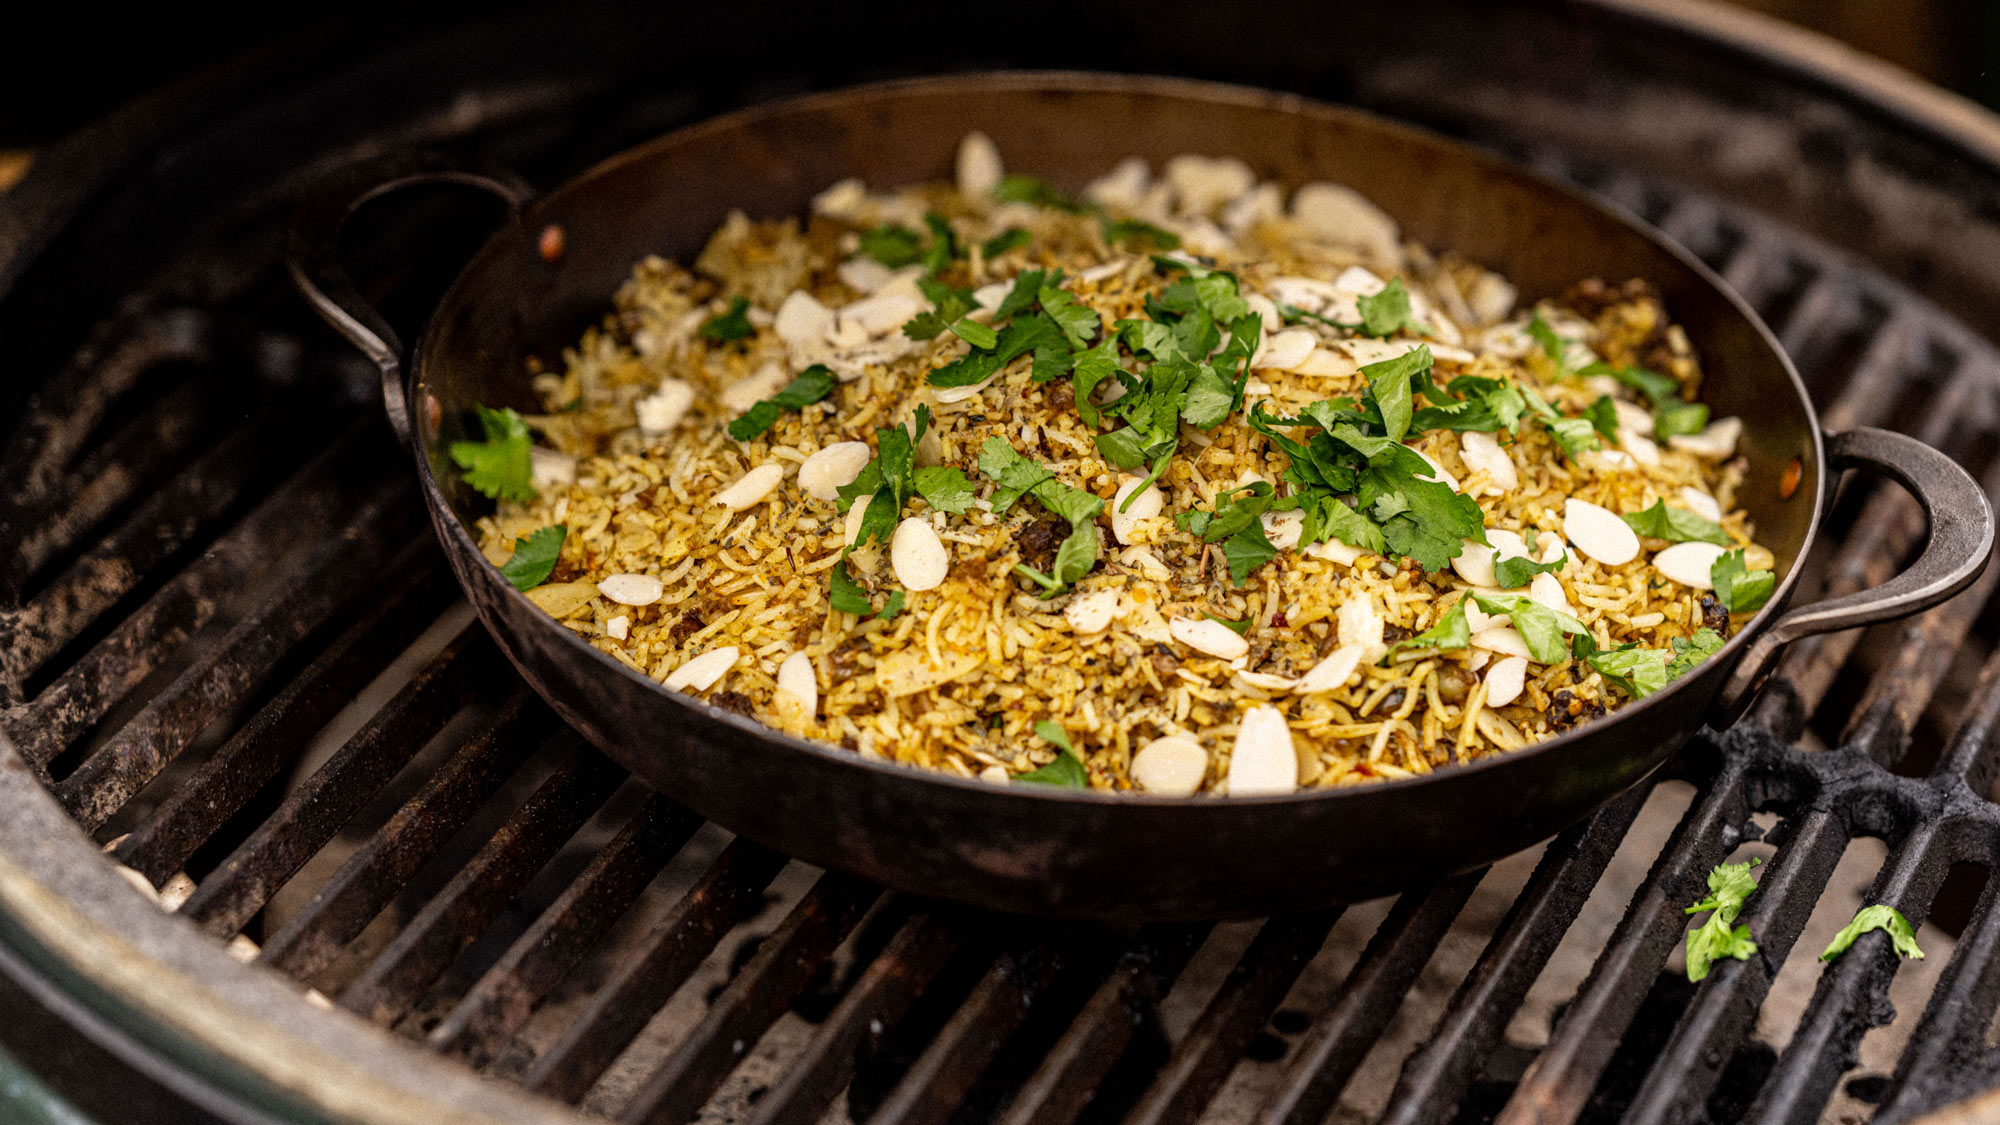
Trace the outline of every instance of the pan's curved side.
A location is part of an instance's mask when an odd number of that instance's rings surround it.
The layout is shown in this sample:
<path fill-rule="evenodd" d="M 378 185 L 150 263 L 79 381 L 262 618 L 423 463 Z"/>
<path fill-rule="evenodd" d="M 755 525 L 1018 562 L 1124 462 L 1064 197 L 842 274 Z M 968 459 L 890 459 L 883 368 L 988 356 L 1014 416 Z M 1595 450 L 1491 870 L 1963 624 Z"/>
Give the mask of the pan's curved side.
<path fill-rule="evenodd" d="M 656 686 L 585 644 L 510 591 L 480 559 L 466 531 L 478 508 L 442 455 L 475 402 L 533 407 L 520 367 L 524 354 L 551 356 L 601 313 L 636 258 L 650 251 L 688 259 L 732 207 L 757 215 L 798 214 L 815 190 L 852 174 L 885 185 L 947 175 L 955 141 L 969 127 L 989 132 L 1014 164 L 1075 186 L 1130 153 L 1158 161 L 1181 152 L 1233 152 L 1289 186 L 1318 177 L 1348 182 L 1399 216 L 1409 237 L 1457 250 L 1512 277 L 1531 300 L 1591 275 L 1652 280 L 1711 359 L 1707 401 L 1749 421 L 1744 499 L 1785 574 L 1806 547 L 1822 487 L 1816 426 L 1797 380 L 1758 324 L 1677 255 L 1550 185 L 1438 139 L 1365 116 L 1248 92 L 1164 81 L 995 76 L 854 91 L 725 118 L 675 134 L 607 163 L 552 195 L 485 249 L 441 305 L 416 357 L 421 470 L 439 533 L 483 618 L 531 682 L 571 724 L 652 784 L 726 827 L 811 862 L 855 871 L 893 886 L 1007 910 L 1131 919 L 1249 916 L 1374 894 L 1487 862 L 1543 839 L 1599 807 L 1654 769 L 1699 726 L 1735 651 L 1625 713 L 1535 748 L 1409 781 L 1268 799 L 1161 801 L 995 787 L 906 770 L 790 739 Z M 543 261 L 534 238 L 546 224 L 563 226 L 567 252 L 557 264 Z M 1801 485 L 1782 499 L 1778 482 L 1795 458 L 1804 468 Z"/>

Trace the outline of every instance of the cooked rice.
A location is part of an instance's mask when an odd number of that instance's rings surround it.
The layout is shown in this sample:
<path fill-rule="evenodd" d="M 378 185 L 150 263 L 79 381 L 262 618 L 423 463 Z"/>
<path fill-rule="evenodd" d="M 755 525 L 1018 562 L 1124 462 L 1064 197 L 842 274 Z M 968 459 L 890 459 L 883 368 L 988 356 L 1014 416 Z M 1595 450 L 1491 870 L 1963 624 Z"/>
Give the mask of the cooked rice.
<path fill-rule="evenodd" d="M 823 193 L 810 220 L 729 218 L 690 270 L 654 257 L 639 263 L 608 318 L 534 383 L 549 412 L 529 419 L 546 444 L 576 460 L 571 484 L 562 457 L 543 458 L 538 500 L 504 504 L 478 527 L 489 560 L 506 561 L 516 537 L 557 522 L 569 528 L 556 574 L 528 596 L 603 652 L 659 682 L 700 655 L 734 646 L 737 659 L 698 695 L 761 721 L 871 757 L 997 781 L 1051 762 L 1056 750 L 1033 732 L 1041 719 L 1062 723 L 1099 789 L 1130 789 L 1133 752 L 1164 735 L 1194 738 L 1208 755 L 1204 791 L 1222 791 L 1240 719 L 1258 703 L 1282 708 L 1297 752 L 1301 788 L 1406 776 L 1522 747 L 1625 702 L 1624 694 L 1579 660 L 1531 665 L 1518 699 L 1491 708 L 1482 675 L 1499 658 L 1484 648 L 1402 653 L 1378 667 L 1379 644 L 1339 689 L 1300 696 L 1284 686 L 1341 646 L 1340 607 L 1366 601 L 1394 639 L 1434 626 L 1470 586 L 1458 575 L 1365 555 L 1348 564 L 1290 549 L 1234 587 L 1220 552 L 1172 522 L 1252 474 L 1278 482 L 1290 462 L 1236 414 L 1206 433 L 1188 427 L 1163 479 L 1164 515 L 1141 522 L 1128 546 L 1111 539 L 1106 503 L 1103 560 L 1066 595 L 1046 601 L 1012 571 L 1051 516 L 1030 498 L 997 516 L 986 503 L 949 517 L 913 497 L 901 514 L 926 516 L 950 554 L 950 575 L 887 622 L 830 611 L 827 580 L 845 545 L 843 514 L 799 487 L 798 464 L 833 441 L 876 443 L 875 427 L 906 422 L 926 403 L 936 419 L 918 462 L 962 467 L 987 496 L 991 485 L 975 472 L 980 445 L 992 434 L 1107 502 L 1130 475 L 1100 459 L 1063 381 L 1033 385 L 1025 356 L 977 393 L 940 395 L 925 377 L 968 347 L 949 332 L 919 343 L 895 331 L 859 343 L 785 342 L 772 315 L 795 289 L 836 310 L 884 288 L 913 288 L 914 267 L 894 274 L 855 252 L 858 233 L 889 222 L 920 230 L 926 209 L 948 216 L 962 245 L 1020 227 L 1034 236 L 1025 247 L 954 263 L 942 279 L 967 289 L 1006 281 L 1026 268 L 1063 267 L 1067 289 L 1111 322 L 1144 315 L 1143 300 L 1170 282 L 1146 255 L 1106 245 L 1096 218 L 931 184 L 875 195 L 850 182 Z M 1184 249 L 1238 275 L 1244 295 L 1273 293 L 1278 278 L 1338 279 L 1352 266 L 1402 280 L 1433 336 L 1439 379 L 1479 373 L 1531 384 L 1570 416 L 1607 392 L 1636 403 L 1633 391 L 1558 373 L 1532 341 L 1506 282 L 1475 265 L 1395 241 L 1393 224 L 1363 200 L 1346 220 L 1284 209 L 1274 184 L 1219 201 L 1203 185 L 1238 174 L 1231 163 L 1182 160 L 1157 182 L 1126 169 L 1087 191 L 1116 217 L 1134 216 L 1179 234 Z M 1568 461 L 1539 426 L 1523 425 L 1511 452 L 1519 487 L 1478 498 L 1488 527 L 1560 536 L 1568 497 L 1626 514 L 1695 489 L 1717 500 L 1725 529 L 1757 569 L 1772 565 L 1733 500 L 1740 464 L 1633 437 Z M 1646 538 L 1637 560 L 1606 567 L 1573 548 L 1558 576 L 1570 607 L 1603 649 L 1631 642 L 1658 650 L 1702 626 L 1702 591 L 1661 578 L 1649 560 L 1666 543 Z M 1590 282 L 1538 311 L 1585 356 L 1669 374 L 1693 396 L 1701 373 L 1692 347 L 1642 282 L 1615 287 Z M 1339 345 L 1353 334 L 1311 324 L 1321 373 L 1255 370 L 1249 395 L 1281 413 L 1366 389 Z M 725 425 L 813 362 L 828 363 L 844 380 L 823 403 L 784 414 L 762 438 L 738 444 Z M 1248 654 L 1232 662 L 1194 650 L 1170 636 L 1169 619 L 1248 621 Z M 648 437 L 635 423 L 664 380 L 692 384 L 694 405 L 669 433 Z M 1470 490 L 1488 479 L 1463 461 L 1457 433 L 1413 431 L 1407 440 Z M 801 651 L 809 656 L 819 692 L 815 715 L 776 700 L 779 665 Z M 855 550 L 847 563 L 878 604 L 897 583 L 886 543 Z M 696 331 L 740 294 L 751 300 L 752 339 L 713 345 Z M 717 504 L 717 495 L 764 464 L 786 470 L 776 490 L 743 511 Z M 1063 614 L 1073 599 L 1114 590 L 1115 619 L 1105 631 L 1079 637 Z M 619 573 L 657 576 L 664 593 L 643 607 L 610 602 L 595 584 Z"/>

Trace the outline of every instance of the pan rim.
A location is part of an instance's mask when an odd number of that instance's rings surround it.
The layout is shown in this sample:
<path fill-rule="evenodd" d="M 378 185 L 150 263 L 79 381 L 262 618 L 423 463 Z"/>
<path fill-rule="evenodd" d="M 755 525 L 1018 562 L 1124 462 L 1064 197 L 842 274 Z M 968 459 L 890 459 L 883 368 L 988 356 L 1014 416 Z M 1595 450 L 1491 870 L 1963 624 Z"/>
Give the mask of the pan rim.
<path fill-rule="evenodd" d="M 1824 519 L 1827 482 L 1824 430 L 1801 376 L 1769 326 L 1721 276 L 1654 226 L 1614 203 L 1465 142 L 1356 107 L 1251 86 L 1166 75 L 1066 70 L 990 70 L 866 83 L 759 103 L 686 125 L 603 159 L 544 194 L 494 234 L 466 264 L 425 324 L 406 376 L 406 394 L 420 385 L 444 310 L 465 299 L 471 275 L 517 231 L 539 229 L 561 200 L 620 168 L 717 131 L 864 97 L 883 98 L 985 90 L 1067 93 L 1125 93 L 1250 107 L 1325 119 L 1360 120 L 1375 129 L 1448 150 L 1452 156 L 1525 181 L 1624 227 L 1672 258 L 1726 303 L 1777 361 L 1809 426 L 1813 471 L 1811 513 L 1798 552 L 1767 603 L 1707 663 L 1730 666 L 1789 604 Z M 1174 797 L 1040 785 L 1001 785 L 875 758 L 783 732 L 664 686 L 600 651 L 531 604 L 536 628 L 557 635 L 569 649 L 709 720 L 721 722 L 746 736 L 815 755 L 841 768 L 862 768 L 885 780 L 941 784 L 1016 800 L 1154 809 L 1287 806 L 1342 799 L 1377 799 L 1423 785 L 1464 778 L 1563 750 L 1611 725 L 1644 719 L 1694 683 L 1691 675 L 1652 695 L 1533 745 L 1467 762 L 1448 764 L 1418 776 L 1269 795 Z M 410 446 L 435 526 L 469 556 L 481 555 L 463 520 L 446 499 L 432 471 L 424 427 L 418 426 Z M 488 563 L 479 578 L 504 596 L 526 599 Z"/>

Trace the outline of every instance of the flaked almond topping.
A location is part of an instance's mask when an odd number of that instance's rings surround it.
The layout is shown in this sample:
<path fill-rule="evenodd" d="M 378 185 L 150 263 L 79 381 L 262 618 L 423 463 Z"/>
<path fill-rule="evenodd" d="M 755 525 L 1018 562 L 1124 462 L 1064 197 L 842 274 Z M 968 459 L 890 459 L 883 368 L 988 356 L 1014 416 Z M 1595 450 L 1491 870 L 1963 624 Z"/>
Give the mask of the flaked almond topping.
<path fill-rule="evenodd" d="M 1367 651 L 1363 644 L 1347 644 L 1337 648 L 1300 678 L 1294 690 L 1300 694 L 1311 694 L 1338 690 L 1346 685 L 1353 677 Z"/>
<path fill-rule="evenodd" d="M 670 673 L 662 685 L 670 690 L 706 691 L 717 683 L 736 663 L 740 652 L 736 646 L 725 646 L 692 658 Z"/>
<path fill-rule="evenodd" d="M 1157 486 L 1148 484 L 1142 495 L 1132 500 L 1132 495 L 1142 483 L 1142 478 L 1128 478 L 1119 487 L 1109 505 L 1112 535 L 1120 544 L 1130 544 L 1133 530 L 1141 520 L 1157 517 L 1163 511 L 1164 498 Z M 1132 501 L 1128 510 L 1125 506 L 1128 500 Z"/>
<path fill-rule="evenodd" d="M 611 618 L 605 623 L 605 633 L 614 639 L 625 640 L 629 636 L 630 617 L 622 614 Z"/>
<path fill-rule="evenodd" d="M 967 198 L 983 200 L 989 198 L 1002 177 L 1003 166 L 1000 154 L 993 141 L 981 132 L 973 131 L 966 134 L 958 148 L 955 167 L 958 190 Z"/>
<path fill-rule="evenodd" d="M 803 345 L 817 343 L 825 338 L 832 325 L 833 312 L 804 290 L 794 290 L 779 308 L 773 324 L 773 331 L 789 344 Z M 861 259 L 882 268 L 870 259 Z"/>
<path fill-rule="evenodd" d="M 735 511 L 742 511 L 762 501 L 775 490 L 786 474 L 783 465 L 772 463 L 753 468 L 734 483 L 717 494 L 714 502 Z"/>
<path fill-rule="evenodd" d="M 1130 777 L 1138 787 L 1154 795 L 1174 797 L 1190 796 L 1199 790 L 1207 771 L 1208 755 L 1198 742 L 1185 736 L 1167 736 L 1150 741 L 1133 755 L 1129 768 Z"/>
<path fill-rule="evenodd" d="M 1317 346 L 1316 336 L 1311 332 L 1303 329 L 1287 329 L 1267 338 L 1252 361 L 1253 368 L 1291 371 L 1305 363 Z"/>
<path fill-rule="evenodd" d="M 1519 697 L 1524 689 L 1528 662 L 1526 657 L 1519 655 L 1508 655 L 1492 663 L 1485 673 L 1486 705 L 1493 707 L 1506 706 Z"/>
<path fill-rule="evenodd" d="M 651 437 L 662 436 L 674 430 L 686 415 L 693 404 L 696 394 L 692 385 L 677 379 L 664 380 L 654 393 L 638 400 L 634 405 L 638 427 L 642 434 Z"/>
<path fill-rule="evenodd" d="M 1711 569 L 1724 552 L 1724 548 L 1711 543 L 1692 541 L 1674 544 L 1653 555 L 1652 564 L 1660 574 L 1680 584 L 1702 590 L 1712 589 Z"/>
<path fill-rule="evenodd" d="M 1586 501 L 1570 498 L 1565 501 L 1563 534 L 1581 553 L 1604 565 L 1617 566 L 1629 562 L 1639 554 L 1640 546 L 1636 533 L 1617 515 L 1604 508 Z"/>
<path fill-rule="evenodd" d="M 1698 435 L 1677 435 L 1669 438 L 1669 443 L 1673 448 L 1711 459 L 1726 459 L 1734 454 L 1743 426 L 1741 419 L 1736 417 L 1727 417 L 1712 422 Z"/>
<path fill-rule="evenodd" d="M 1476 649 L 1482 649 L 1508 656 L 1530 658 L 1532 654 L 1521 634 L 1511 626 L 1487 627 L 1470 636 L 1470 646 Z"/>
<path fill-rule="evenodd" d="M 826 501 L 836 501 L 839 488 L 852 483 L 861 473 L 873 456 L 869 448 L 864 442 L 849 441 L 830 444 L 809 456 L 800 466 L 798 476 L 800 487 L 814 498 Z"/>
<path fill-rule="evenodd" d="M 1276 707 L 1262 705 L 1249 708 L 1240 723 L 1227 776 L 1229 795 L 1249 796 L 1291 793 L 1297 788 L 1299 764 L 1285 715 Z"/>
<path fill-rule="evenodd" d="M 567 454 L 537 446 L 530 449 L 530 480 L 538 491 L 546 491 L 573 484 L 576 478 L 577 462 L 575 458 Z"/>
<path fill-rule="evenodd" d="M 1679 494 L 1683 506 L 1701 516 L 1715 522 L 1720 522 L 1723 514 L 1719 504 L 1713 496 L 1693 486 L 1683 486 Z"/>
<path fill-rule="evenodd" d="M 1248 641 L 1223 623 L 1211 620 L 1194 620 L 1175 616 L 1168 621 L 1171 634 L 1176 641 L 1205 654 L 1225 660 L 1232 660 L 1248 655 Z"/>
<path fill-rule="evenodd" d="M 1117 590 L 1100 590 L 1074 597 L 1064 609 L 1064 615 L 1074 632 L 1080 635 L 1090 635 L 1106 630 L 1116 615 L 1120 596 Z"/>
<path fill-rule="evenodd" d="M 598 592 L 608 600 L 618 604 L 632 606 L 644 606 L 654 604 L 662 597 L 664 590 L 661 580 L 656 576 L 632 573 L 609 575 L 596 584 Z"/>
<path fill-rule="evenodd" d="M 928 591 L 941 585 L 949 571 L 949 556 L 940 538 L 927 520 L 917 515 L 904 519 L 897 527 L 892 537 L 890 548 L 891 563 L 898 582 L 910 591 Z"/>
<path fill-rule="evenodd" d="M 1510 455 L 1490 434 L 1476 431 L 1469 431 L 1460 435 L 1460 456 L 1469 471 L 1485 474 L 1489 485 L 1481 491 L 1486 495 L 1502 495 L 1518 487 L 1519 481 L 1517 469 Z"/>

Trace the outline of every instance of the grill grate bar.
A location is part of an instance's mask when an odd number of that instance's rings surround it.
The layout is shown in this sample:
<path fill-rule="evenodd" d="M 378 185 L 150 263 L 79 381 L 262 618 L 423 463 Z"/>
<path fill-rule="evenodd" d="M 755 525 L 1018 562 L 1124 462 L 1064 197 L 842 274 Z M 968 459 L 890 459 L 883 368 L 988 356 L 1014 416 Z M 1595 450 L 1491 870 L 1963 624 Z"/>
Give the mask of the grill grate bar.
<path fill-rule="evenodd" d="M 800 1054 L 789 1062 L 785 1076 L 757 1103 L 752 1125 L 779 1125 L 817 1121 L 853 1075 L 860 1053 L 904 1016 L 974 929 L 972 921 L 949 907 L 915 909 L 832 1012 Z"/>
<path fill-rule="evenodd" d="M 1986 1053 L 1987 1030 L 2000 1003 L 2000 893 L 2000 881 L 1991 869 L 1970 923 L 1963 930 L 1890 1081 L 1876 1120 L 1899 1121 L 1936 1106 L 1940 1091 L 1954 1088 L 1953 1078 Z"/>
<path fill-rule="evenodd" d="M 1319 1016 L 1298 1043 L 1278 1087 L 1258 1113 L 1259 1125 L 1315 1125 L 1326 1117 L 1344 1086 L 1396 1013 L 1404 997 L 1485 874 L 1483 869 L 1447 880 L 1428 890 L 1412 891 L 1400 897 L 1341 986 L 1336 1002 Z"/>
<path fill-rule="evenodd" d="M 1836 432 L 1864 425 L 1879 425 L 1887 418 L 1904 375 L 1915 361 L 1922 329 L 1919 318 L 1905 306 L 1897 306 L 1889 319 L 1869 340 L 1840 395 L 1819 413 L 1823 429 Z"/>
<path fill-rule="evenodd" d="M 1149 925 L 1136 936 L 1111 971 L 1003 1114 L 1004 1125 L 1059 1125 L 1074 1120 L 1095 1093 L 1100 1082 L 1128 1045 L 1137 1025 L 1156 1008 L 1211 929 L 1211 925 Z"/>
<path fill-rule="evenodd" d="M 1841 818 L 1821 807 L 1795 816 L 1796 831 L 1765 868 L 1760 883 L 1741 919 L 1757 936 L 1758 952 L 1746 961 L 1724 960 L 1716 965 L 1688 1005 L 1670 1039 L 1650 1069 L 1625 1119 L 1634 1125 L 1686 1121 L 1701 1113 L 1729 1058 L 1753 1026 L 1759 1008 L 1839 860 L 1849 838 Z"/>
<path fill-rule="evenodd" d="M 100 827 L 220 715 L 266 688 L 282 669 L 285 656 L 355 599 L 357 588 L 339 580 L 346 574 L 382 574 L 387 562 L 416 529 L 416 510 L 401 484 L 386 487 L 361 508 L 344 533 L 324 539 L 282 585 L 208 646 L 132 719 L 53 788 L 57 796 L 87 831 Z"/>
<path fill-rule="evenodd" d="M 760 909 L 762 893 L 788 861 L 785 857 L 739 838 L 726 847 L 704 876 L 648 934 L 645 942 L 595 993 L 588 1008 L 564 1029 L 560 1037 L 539 1055 L 522 1080 L 532 1089 L 566 1100 L 579 1100 L 658 1009 L 690 978 L 728 930 Z"/>
<path fill-rule="evenodd" d="M 235 934 L 265 905 L 271 894 L 295 873 L 442 728 L 472 694 L 475 684 L 491 682 L 502 669 L 501 659 L 476 623 L 469 624 L 268 818 L 199 886 L 180 911 L 220 938 Z"/>
<path fill-rule="evenodd" d="M 1424 1045 L 1406 1061 L 1383 1121 L 1406 1125 L 1442 1119 L 1450 1106 L 1457 1104 L 1500 1037 L 1519 1004 L 1575 918 L 1648 797 L 1650 789 L 1642 786 L 1630 791 L 1583 823 L 1556 837 Z"/>
<path fill-rule="evenodd" d="M 392 1024 L 451 963 L 594 814 L 627 777 L 624 771 L 567 731 L 558 738 L 569 746 L 562 765 L 540 786 L 441 891 L 434 896 L 339 999 L 341 1005 L 381 1025 Z"/>
<path fill-rule="evenodd" d="M 1683 905 L 1696 897 L 1708 871 L 1734 848 L 1750 812 L 1742 792 L 1743 766 L 1740 758 L 1730 757 L 1700 799 L 1691 806 L 1627 907 L 1626 913 L 1551 1034 L 1549 1042 L 1528 1068 L 1495 1125 L 1558 1125 L 1576 1120 L 1637 1014 L 1647 990 L 1687 928 Z"/>
<path fill-rule="evenodd" d="M 564 891 L 477 982 L 427 1038 L 433 1049 L 468 1057 L 480 1065 L 490 1060 L 527 1020 L 544 997 L 577 964 L 606 928 L 625 914 L 648 883 L 701 827 L 703 819 L 661 796 L 653 795 Z"/>
<path fill-rule="evenodd" d="M 1175 1125 L 1196 1120 L 1294 983 L 1325 942 L 1342 911 L 1337 909 L 1267 920 L 1220 989 L 1175 1048 L 1169 1060 L 1126 1120 L 1134 1125 Z"/>
<path fill-rule="evenodd" d="M 355 851 L 306 906 L 265 943 L 261 962 L 304 979 L 322 972 L 451 837 L 464 825 L 557 725 L 552 715 L 526 692 L 517 690 L 364 845 Z"/>
<path fill-rule="evenodd" d="M 1933 777 L 1960 780 L 1972 794 L 1985 794 L 1995 778 L 1997 733 L 2000 732 L 2000 650 L 1988 657 L 1950 741 L 1933 773 Z"/>
<path fill-rule="evenodd" d="M 1821 973 L 1804 1016 L 1767 1079 L 1746 1120 L 1752 1122 L 1794 1122 L 1804 1125 L 1817 1119 L 1843 1074 L 1857 1062 L 1859 1041 L 1870 1027 L 1886 1023 L 1894 1014 L 1888 1003 L 1888 988 L 1901 963 L 1880 931 L 1861 936 L 1851 948 Z M 1885 903 L 1901 911 L 1915 925 L 1921 925 L 1945 877 L 1949 864 L 1938 861 L 1951 846 L 1939 828 L 1924 824 L 1895 850 L 1867 894 L 1868 903 Z"/>
<path fill-rule="evenodd" d="M 1074 945 L 1066 941 L 1021 941 L 998 958 L 872 1116 L 870 1125 L 911 1125 L 944 1121 L 956 1109 L 1027 1017 L 1031 1004 L 1073 957 Z"/>
<path fill-rule="evenodd" d="M 379 453 L 373 473 L 360 461 L 363 454 L 375 451 L 377 439 L 371 428 L 357 425 L 336 445 L 296 475 L 144 603 L 31 702 L 8 711 L 4 723 L 20 752 L 35 764 L 46 764 L 103 718 L 108 711 L 227 603 L 294 540 L 299 526 L 322 526 L 332 520 L 342 501 L 343 490 L 360 481 L 381 479 Z"/>
<path fill-rule="evenodd" d="M 881 889 L 845 874 L 829 873 L 821 877 L 715 1001 L 707 1015 L 641 1085 L 618 1119 L 631 1125 L 689 1121 L 851 931 L 881 894 Z"/>
<path fill-rule="evenodd" d="M 300 745 L 344 707 L 361 688 L 424 630 L 457 592 L 430 542 L 418 541 L 387 567 L 388 574 L 407 576 L 237 732 L 155 810 L 116 850 L 119 861 L 144 873 L 158 886 L 169 878 L 286 764 L 285 748 Z"/>

